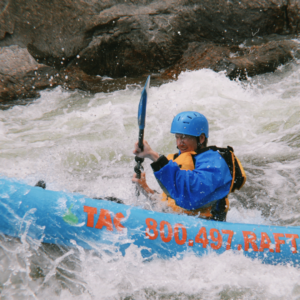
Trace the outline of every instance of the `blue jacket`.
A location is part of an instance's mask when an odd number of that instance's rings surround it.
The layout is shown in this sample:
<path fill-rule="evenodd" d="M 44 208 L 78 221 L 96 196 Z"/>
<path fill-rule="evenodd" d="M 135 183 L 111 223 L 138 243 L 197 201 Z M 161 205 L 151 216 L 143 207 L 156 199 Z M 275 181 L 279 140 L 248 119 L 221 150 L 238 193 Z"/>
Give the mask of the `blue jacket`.
<path fill-rule="evenodd" d="M 155 176 L 164 191 L 168 195 L 175 200 L 176 204 L 181 207 L 188 210 L 194 210 L 211 205 L 217 201 L 229 195 L 232 178 L 229 168 L 222 156 L 217 151 L 209 150 L 194 156 L 195 162 L 195 170 L 181 170 L 176 162 L 170 161 L 164 156 L 162 156 L 155 162 L 151 164 Z"/>

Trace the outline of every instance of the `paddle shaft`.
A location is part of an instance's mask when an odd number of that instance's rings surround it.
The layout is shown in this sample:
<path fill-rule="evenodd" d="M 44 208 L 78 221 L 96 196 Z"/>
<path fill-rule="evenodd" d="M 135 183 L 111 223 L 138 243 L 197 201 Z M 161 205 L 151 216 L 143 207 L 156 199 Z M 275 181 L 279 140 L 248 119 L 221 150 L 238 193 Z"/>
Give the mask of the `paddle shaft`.
<path fill-rule="evenodd" d="M 139 179 L 141 178 L 141 174 L 142 164 L 144 160 L 144 158 L 142 158 L 135 156 L 135 160 L 137 163 L 137 164 L 134 169 L 137 175 L 137 178 Z M 144 129 L 139 129 L 139 133 L 138 144 L 139 148 L 143 151 L 143 145 Z"/>
<path fill-rule="evenodd" d="M 141 98 L 139 103 L 138 114 L 138 122 L 139 128 L 138 145 L 142 152 L 143 150 L 144 131 L 145 125 L 146 112 L 147 98 L 147 92 L 149 88 L 150 82 L 150 74 L 147 79 L 143 90 L 141 94 Z M 134 169 L 136 173 L 136 178 L 140 179 L 141 177 L 141 170 L 143 170 L 142 164 L 144 160 L 144 158 L 140 158 L 136 156 L 135 159 L 136 163 L 137 163 Z M 138 191 L 137 194 L 139 194 Z"/>

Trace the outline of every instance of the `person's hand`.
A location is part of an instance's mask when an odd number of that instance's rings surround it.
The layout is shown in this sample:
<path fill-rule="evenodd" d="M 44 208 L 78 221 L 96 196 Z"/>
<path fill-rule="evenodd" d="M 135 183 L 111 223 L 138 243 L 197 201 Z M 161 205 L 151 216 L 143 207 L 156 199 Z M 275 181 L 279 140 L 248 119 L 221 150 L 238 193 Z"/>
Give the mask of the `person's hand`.
<path fill-rule="evenodd" d="M 148 158 L 155 162 L 159 157 L 159 154 L 151 149 L 150 145 L 146 142 L 148 141 L 143 141 L 143 150 L 142 152 L 138 145 L 138 142 L 135 143 L 135 148 L 133 152 L 135 155 L 141 158 Z"/>
<path fill-rule="evenodd" d="M 146 182 L 146 176 L 144 172 L 142 173 L 141 174 L 141 178 L 139 179 L 137 178 L 137 174 L 135 173 L 132 178 L 132 182 L 138 184 L 147 194 L 151 193 L 149 194 L 154 194 L 155 192 L 150 188 L 149 187 Z"/>

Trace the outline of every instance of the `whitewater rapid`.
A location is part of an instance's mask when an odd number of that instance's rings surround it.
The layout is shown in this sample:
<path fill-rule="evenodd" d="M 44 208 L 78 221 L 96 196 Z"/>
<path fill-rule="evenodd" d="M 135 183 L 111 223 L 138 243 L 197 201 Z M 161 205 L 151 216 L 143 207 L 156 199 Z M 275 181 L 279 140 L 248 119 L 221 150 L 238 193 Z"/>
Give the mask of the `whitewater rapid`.
<path fill-rule="evenodd" d="M 247 172 L 247 182 L 243 189 L 230 196 L 231 209 L 228 214 L 228 222 L 300 226 L 300 124 L 300 66 L 295 62 L 283 67 L 274 73 L 255 77 L 247 82 L 231 81 L 222 73 L 205 70 L 182 73 L 177 80 L 157 87 L 150 87 L 148 100 L 145 138 L 157 152 L 166 154 L 176 152 L 174 136 L 169 133 L 171 121 L 176 114 L 184 110 L 195 110 L 205 114 L 210 124 L 209 145 L 232 146 Z M 236 254 L 226 253 L 220 256 L 211 255 L 201 258 L 189 255 L 182 259 L 144 261 L 138 249 L 131 247 L 125 257 L 108 255 L 101 246 L 97 251 L 85 251 L 81 248 L 71 249 L 39 244 L 25 238 L 20 241 L 0 235 L 0 299 L 300 299 L 300 270 L 294 267 L 265 265 Z M 32 185 L 42 178 L 47 184 L 47 189 L 82 193 L 90 197 L 113 196 L 121 199 L 128 205 L 147 206 L 147 200 L 142 196 L 137 199 L 131 179 L 135 162 L 132 153 L 134 143 L 138 137 L 137 111 L 142 85 L 128 85 L 125 90 L 93 95 L 78 91 L 66 91 L 60 87 L 41 92 L 41 97 L 26 107 L 19 105 L 0 112 L 0 175 L 18 179 Z M 149 185 L 159 191 L 159 187 L 146 160 L 144 164 Z"/>

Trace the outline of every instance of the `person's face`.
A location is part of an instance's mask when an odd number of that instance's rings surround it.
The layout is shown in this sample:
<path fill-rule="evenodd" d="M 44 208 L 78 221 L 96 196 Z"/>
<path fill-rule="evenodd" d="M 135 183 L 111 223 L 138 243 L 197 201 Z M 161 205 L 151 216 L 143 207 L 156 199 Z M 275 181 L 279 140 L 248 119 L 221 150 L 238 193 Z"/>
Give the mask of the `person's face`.
<path fill-rule="evenodd" d="M 181 153 L 187 152 L 194 151 L 197 149 L 197 138 L 193 136 L 186 135 L 180 134 L 175 134 L 176 142 L 177 146 Z"/>

